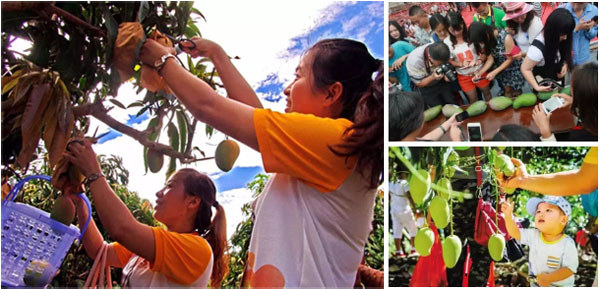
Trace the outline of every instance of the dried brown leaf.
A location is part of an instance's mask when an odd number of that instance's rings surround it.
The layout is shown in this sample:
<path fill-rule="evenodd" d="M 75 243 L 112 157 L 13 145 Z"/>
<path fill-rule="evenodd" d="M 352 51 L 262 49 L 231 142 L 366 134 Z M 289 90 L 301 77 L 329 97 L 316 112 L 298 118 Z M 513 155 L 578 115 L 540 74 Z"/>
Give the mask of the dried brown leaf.
<path fill-rule="evenodd" d="M 27 166 L 31 159 L 41 136 L 41 131 L 43 124 L 41 120 L 49 102 L 51 94 L 50 93 L 50 85 L 46 83 L 45 84 L 37 85 L 30 91 L 21 123 L 22 141 L 22 147 L 18 157 L 17 158 L 17 162 L 23 169 Z"/>

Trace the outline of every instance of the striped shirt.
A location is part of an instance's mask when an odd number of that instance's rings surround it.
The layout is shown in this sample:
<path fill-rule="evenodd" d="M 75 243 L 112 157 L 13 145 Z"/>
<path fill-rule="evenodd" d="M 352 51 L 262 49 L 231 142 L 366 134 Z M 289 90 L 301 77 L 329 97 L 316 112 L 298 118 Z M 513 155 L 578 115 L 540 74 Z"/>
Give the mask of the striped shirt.
<path fill-rule="evenodd" d="M 565 267 L 569 268 L 573 273 L 577 272 L 578 262 L 578 253 L 573 239 L 564 234 L 560 239 L 551 242 L 544 240 L 541 232 L 537 229 L 520 229 L 521 237 L 520 243 L 529 246 L 529 261 L 530 275 L 536 276 L 541 273 L 550 273 Z M 556 282 L 551 283 L 551 286 L 574 286 L 574 274 L 567 278 Z"/>

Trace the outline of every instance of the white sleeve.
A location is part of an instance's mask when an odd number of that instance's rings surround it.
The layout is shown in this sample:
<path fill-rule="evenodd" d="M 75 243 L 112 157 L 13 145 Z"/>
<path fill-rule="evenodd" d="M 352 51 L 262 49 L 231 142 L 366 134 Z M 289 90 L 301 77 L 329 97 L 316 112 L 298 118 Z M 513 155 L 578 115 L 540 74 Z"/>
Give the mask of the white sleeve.
<path fill-rule="evenodd" d="M 544 59 L 542 51 L 533 45 L 530 45 L 527 52 L 527 57 L 536 62 L 537 63 L 541 62 Z"/>
<path fill-rule="evenodd" d="M 564 253 L 563 251 L 562 262 L 561 267 L 566 267 L 570 269 L 574 274 L 577 272 L 578 264 L 578 254 L 574 241 L 570 238 L 569 237 L 566 243 Z"/>
<path fill-rule="evenodd" d="M 526 229 L 520 228 L 522 229 L 519 229 L 521 236 L 519 242 L 524 245 L 531 246 L 531 244 L 533 244 L 535 239 L 537 230 L 535 229 Z"/>
<path fill-rule="evenodd" d="M 529 36 L 529 43 L 532 44 L 535 39 L 542 31 L 544 26 L 540 18 L 535 16 L 532 20 L 531 24 L 527 31 Z"/>

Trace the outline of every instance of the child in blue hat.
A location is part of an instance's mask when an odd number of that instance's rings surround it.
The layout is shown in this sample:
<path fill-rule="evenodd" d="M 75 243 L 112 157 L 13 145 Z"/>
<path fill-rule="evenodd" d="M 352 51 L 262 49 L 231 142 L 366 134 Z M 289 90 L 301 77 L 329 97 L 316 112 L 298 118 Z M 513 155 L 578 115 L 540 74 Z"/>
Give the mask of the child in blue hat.
<path fill-rule="evenodd" d="M 546 196 L 542 199 L 535 197 L 530 199 L 527 203 L 527 212 L 535 217 L 535 228 L 525 229 L 519 229 L 513 218 L 514 203 L 502 202 L 501 210 L 504 214 L 508 233 L 523 244 L 529 246 L 529 274 L 536 279 L 531 285 L 544 287 L 551 286 L 574 286 L 574 276 L 578 266 L 578 254 L 575 243 L 571 238 L 562 232 L 569 220 L 571 213 L 571 206 L 563 197 Z"/>

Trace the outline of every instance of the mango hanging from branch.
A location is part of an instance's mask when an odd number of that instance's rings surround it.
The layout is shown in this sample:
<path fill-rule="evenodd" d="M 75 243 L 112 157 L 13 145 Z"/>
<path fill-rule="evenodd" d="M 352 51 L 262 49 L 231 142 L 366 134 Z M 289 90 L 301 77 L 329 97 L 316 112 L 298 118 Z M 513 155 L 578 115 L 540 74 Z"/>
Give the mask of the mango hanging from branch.
<path fill-rule="evenodd" d="M 440 196 L 435 196 L 430 203 L 429 209 L 429 213 L 432 217 L 435 224 L 440 230 L 446 227 L 450 221 L 450 210 L 447 200 Z"/>
<path fill-rule="evenodd" d="M 501 234 L 494 234 L 489 238 L 488 245 L 488 250 L 490 255 L 494 261 L 501 261 L 503 257 L 503 253 L 505 248 L 505 240 L 503 235 Z"/>
<path fill-rule="evenodd" d="M 435 238 L 435 236 L 433 232 L 430 228 L 425 227 L 420 229 L 415 237 L 415 248 L 416 250 L 420 255 L 425 257 L 430 255 L 431 251 Z"/>
<path fill-rule="evenodd" d="M 240 153 L 239 145 L 235 141 L 227 139 L 222 141 L 217 147 L 215 154 L 215 160 L 218 168 L 225 172 L 231 170 Z"/>
<path fill-rule="evenodd" d="M 451 235 L 447 237 L 442 241 L 442 247 L 443 259 L 446 267 L 451 268 L 455 267 L 460 257 L 462 249 L 461 239 L 455 235 Z"/>
<path fill-rule="evenodd" d="M 415 204 L 419 205 L 423 204 L 427 196 L 430 189 L 431 183 L 431 177 L 428 171 L 422 169 L 417 171 L 417 173 L 411 176 L 409 183 L 409 188 L 410 194 Z"/>

